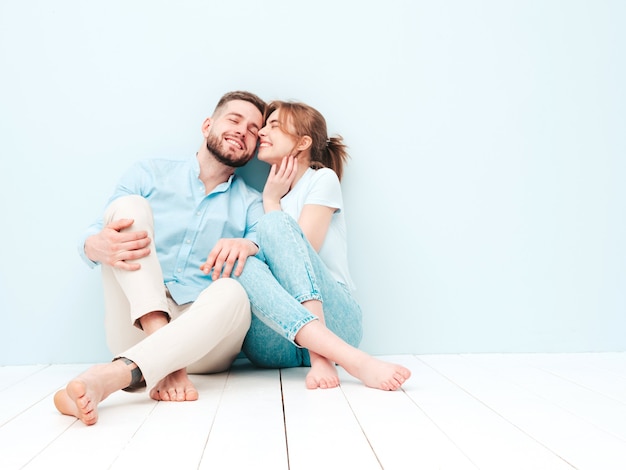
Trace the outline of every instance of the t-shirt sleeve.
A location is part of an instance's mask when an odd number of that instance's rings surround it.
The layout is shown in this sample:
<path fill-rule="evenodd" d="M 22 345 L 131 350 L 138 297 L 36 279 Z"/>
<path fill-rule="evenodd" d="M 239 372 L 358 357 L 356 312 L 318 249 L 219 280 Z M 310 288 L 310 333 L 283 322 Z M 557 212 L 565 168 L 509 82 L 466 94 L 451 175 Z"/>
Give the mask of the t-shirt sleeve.
<path fill-rule="evenodd" d="M 312 179 L 309 191 L 305 199 L 304 204 L 310 204 L 321 205 L 337 209 L 337 211 L 342 211 L 343 205 L 341 186 L 339 180 L 336 174 L 333 170 L 327 168 L 323 168 L 316 171 Z"/>

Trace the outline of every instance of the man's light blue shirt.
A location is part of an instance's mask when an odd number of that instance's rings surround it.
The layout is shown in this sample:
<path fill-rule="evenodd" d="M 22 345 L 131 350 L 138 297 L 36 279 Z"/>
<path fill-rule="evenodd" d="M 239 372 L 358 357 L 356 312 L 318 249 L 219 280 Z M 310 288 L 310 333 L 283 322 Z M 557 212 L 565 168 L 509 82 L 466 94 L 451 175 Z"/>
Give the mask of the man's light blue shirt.
<path fill-rule="evenodd" d="M 195 156 L 186 160 L 155 159 L 138 162 L 123 175 L 107 205 L 117 198 L 127 195 L 140 195 L 149 201 L 154 217 L 154 242 L 163 273 L 165 284 L 178 305 L 197 300 L 198 295 L 211 283 L 211 278 L 203 273 L 199 268 L 220 238 L 246 238 L 256 243 L 256 223 L 264 213 L 260 193 L 246 185 L 242 179 L 234 175 L 226 182 L 219 185 L 209 194 L 205 195 L 205 186 L 199 178 L 199 164 Z M 101 218 L 89 227 L 79 242 L 79 253 L 86 263 L 93 268 L 97 264 L 87 258 L 84 252 L 84 243 L 89 236 L 99 233 L 104 226 Z"/>

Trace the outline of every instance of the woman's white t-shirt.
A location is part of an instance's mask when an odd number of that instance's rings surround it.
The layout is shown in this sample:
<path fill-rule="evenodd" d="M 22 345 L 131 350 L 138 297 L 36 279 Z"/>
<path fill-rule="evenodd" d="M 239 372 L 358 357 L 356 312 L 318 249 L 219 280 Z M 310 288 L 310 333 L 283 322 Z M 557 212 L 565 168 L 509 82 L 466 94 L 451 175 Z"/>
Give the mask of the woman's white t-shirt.
<path fill-rule="evenodd" d="M 343 202 L 340 182 L 335 172 L 327 167 L 316 170 L 309 168 L 287 195 L 281 199 L 281 209 L 298 221 L 304 205 L 309 204 L 320 205 L 335 208 L 327 234 L 318 254 L 336 280 L 344 284 L 352 291 L 355 287 L 348 270 L 346 225 L 343 210 Z"/>

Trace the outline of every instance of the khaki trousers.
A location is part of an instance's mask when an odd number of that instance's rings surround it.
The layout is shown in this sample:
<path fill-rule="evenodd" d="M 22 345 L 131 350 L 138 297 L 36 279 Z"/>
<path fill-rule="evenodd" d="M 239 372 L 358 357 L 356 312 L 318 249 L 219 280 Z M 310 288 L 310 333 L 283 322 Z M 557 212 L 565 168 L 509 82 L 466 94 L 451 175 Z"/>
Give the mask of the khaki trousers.
<path fill-rule="evenodd" d="M 138 271 L 127 271 L 102 265 L 105 306 L 105 324 L 107 344 L 115 357 L 125 357 L 137 364 L 143 374 L 148 391 L 160 380 L 172 372 L 187 367 L 188 373 L 213 373 L 227 370 L 240 351 L 242 343 L 250 325 L 251 317 L 249 301 L 244 289 L 234 279 L 220 279 L 211 283 L 194 302 L 178 306 L 165 287 L 155 248 L 152 243 L 150 256 L 134 261 L 142 265 Z M 114 200 L 105 213 L 104 224 L 124 218 L 134 219 L 132 231 L 145 230 L 153 241 L 154 233 L 152 212 L 147 201 L 139 196 L 127 196 Z M 152 311 L 162 311 L 169 315 L 171 322 L 148 336 L 141 329 L 138 318 Z"/>

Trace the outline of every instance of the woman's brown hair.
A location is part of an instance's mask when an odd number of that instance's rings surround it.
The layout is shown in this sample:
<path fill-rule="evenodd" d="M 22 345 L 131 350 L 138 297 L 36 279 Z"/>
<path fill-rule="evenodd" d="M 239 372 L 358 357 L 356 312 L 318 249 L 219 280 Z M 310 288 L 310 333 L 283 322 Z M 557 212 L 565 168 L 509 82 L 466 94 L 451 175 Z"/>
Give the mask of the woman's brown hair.
<path fill-rule="evenodd" d="M 279 125 L 282 131 L 297 138 L 308 136 L 312 139 L 311 150 L 311 168 L 317 169 L 323 167 L 331 168 L 341 181 L 343 171 L 343 167 L 348 158 L 347 147 L 343 142 L 343 138 L 338 135 L 328 138 L 326 121 L 320 112 L 310 106 L 300 102 L 276 101 L 270 102 L 267 106 L 264 121 L 268 118 L 273 111 L 280 110 Z"/>

